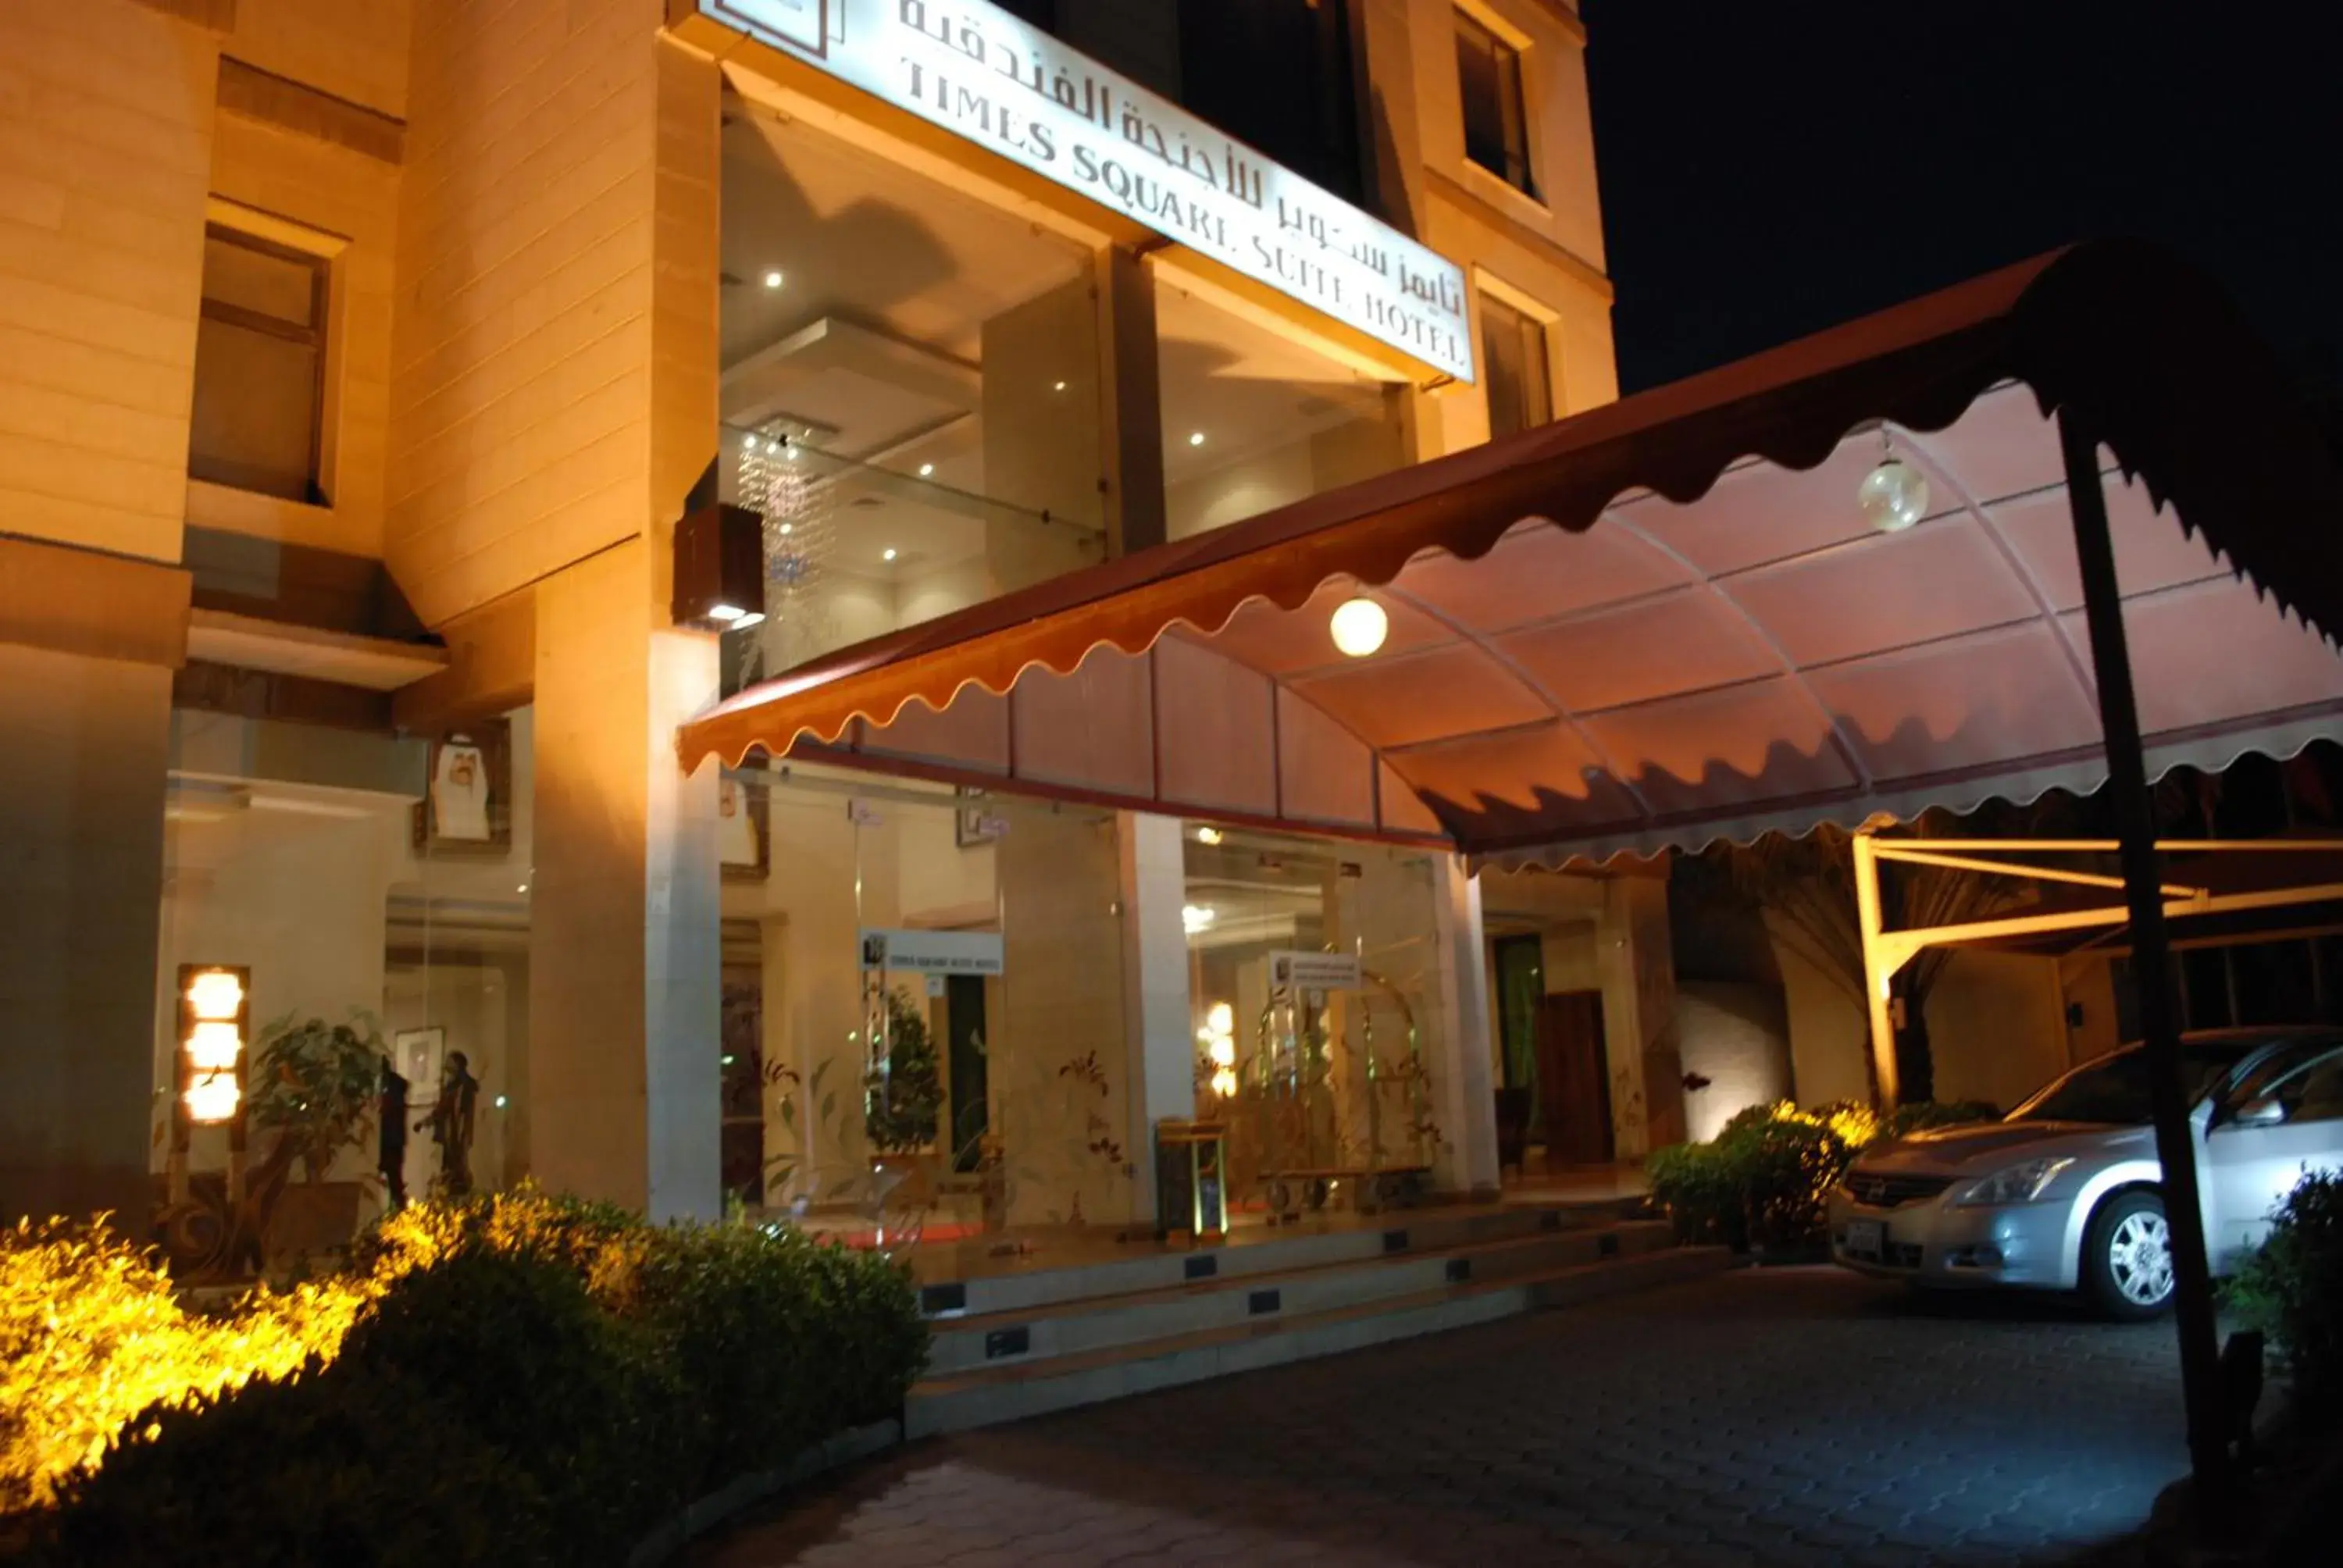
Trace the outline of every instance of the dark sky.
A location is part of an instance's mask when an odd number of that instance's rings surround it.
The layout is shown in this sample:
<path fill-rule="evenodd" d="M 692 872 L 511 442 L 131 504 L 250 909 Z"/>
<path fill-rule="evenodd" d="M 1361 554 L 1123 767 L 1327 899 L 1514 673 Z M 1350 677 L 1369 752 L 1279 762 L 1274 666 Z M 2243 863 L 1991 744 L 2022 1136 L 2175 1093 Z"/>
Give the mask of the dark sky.
<path fill-rule="evenodd" d="M 2288 360 L 2326 367 L 2343 339 L 2343 26 L 2332 0 L 1583 0 L 1623 391 L 1641 390 L 2076 239 L 2125 233 L 2164 241 L 2217 274 Z"/>

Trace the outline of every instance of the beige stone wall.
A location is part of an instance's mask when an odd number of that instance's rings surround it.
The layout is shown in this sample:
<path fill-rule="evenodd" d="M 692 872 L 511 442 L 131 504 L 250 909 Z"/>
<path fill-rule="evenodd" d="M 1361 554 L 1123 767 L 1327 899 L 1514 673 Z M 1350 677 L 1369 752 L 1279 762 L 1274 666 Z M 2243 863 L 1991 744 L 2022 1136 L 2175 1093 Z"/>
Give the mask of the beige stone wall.
<path fill-rule="evenodd" d="M 408 55 L 414 7 L 411 0 L 235 0 L 235 28 L 226 47 L 235 58 L 394 118 L 404 118 L 407 101 Z"/>
<path fill-rule="evenodd" d="M 399 314 L 394 339 L 386 559 L 420 615 L 435 625 L 670 519 L 715 442 L 717 79 L 714 65 L 659 35 L 659 0 L 611 0 L 588 6 L 540 0 L 499 5 L 421 0 L 417 14 L 398 235 Z"/>
<path fill-rule="evenodd" d="M 0 8 L 0 530 L 175 562 L 179 557 L 205 205 L 211 169 L 217 37 L 129 0 L 78 0 L 71 5 L 19 2 Z"/>
<path fill-rule="evenodd" d="M 0 1224 L 24 1216 L 104 1210 L 137 1217 L 146 1211 L 149 1101 L 170 673 L 161 667 L 0 645 L 0 846 L 7 896 L 0 899 Z"/>

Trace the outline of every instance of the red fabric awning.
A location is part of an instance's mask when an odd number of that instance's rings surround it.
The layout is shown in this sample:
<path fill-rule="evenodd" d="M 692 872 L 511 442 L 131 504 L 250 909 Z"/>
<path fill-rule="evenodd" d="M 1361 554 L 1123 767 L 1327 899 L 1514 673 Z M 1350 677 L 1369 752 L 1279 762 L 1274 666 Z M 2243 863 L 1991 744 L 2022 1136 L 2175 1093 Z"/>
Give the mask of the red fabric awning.
<path fill-rule="evenodd" d="M 2247 749 L 2282 754 L 2343 728 L 2343 667 L 2326 636 L 2343 627 L 2343 473 L 2278 367 L 2207 279 L 2153 248 L 2110 243 L 2055 253 L 1673 386 L 1017 592 L 833 655 L 732 698 L 681 729 L 682 762 L 815 751 L 1155 809 L 1440 840 L 1507 862 L 1637 852 L 2098 783 L 2101 745 L 2053 413 L 2071 407 L 2100 434 L 2149 767 L 2220 766 Z M 1856 485 L 1886 449 L 1923 470 L 1931 515 L 1902 534 L 1872 535 L 1855 508 Z M 1324 629 L 1332 605 L 1364 590 L 1387 607 L 1391 640 L 1363 661 L 1337 656 Z"/>

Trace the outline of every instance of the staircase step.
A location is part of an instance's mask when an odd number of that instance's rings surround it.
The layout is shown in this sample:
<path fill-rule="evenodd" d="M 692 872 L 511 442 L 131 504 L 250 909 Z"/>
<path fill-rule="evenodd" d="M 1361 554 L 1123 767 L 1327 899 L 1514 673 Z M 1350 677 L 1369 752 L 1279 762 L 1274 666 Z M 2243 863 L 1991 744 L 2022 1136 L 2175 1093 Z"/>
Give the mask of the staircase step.
<path fill-rule="evenodd" d="M 1021 1270 L 926 1285 L 921 1290 L 922 1311 L 938 1321 L 1012 1312 L 1031 1313 L 1086 1299 L 1135 1294 L 1215 1279 L 1236 1278 L 1414 1251 L 1442 1249 L 1609 1222 L 1606 1214 L 1564 1205 L 1435 1209 L 1393 1211 L 1381 1226 L 1373 1223 L 1322 1231 L 1299 1231 L 1182 1251 L 1157 1251 L 1088 1263 Z"/>
<path fill-rule="evenodd" d="M 1318 1263 L 1272 1273 L 1233 1275 L 1151 1291 L 1078 1299 L 1031 1312 L 996 1312 L 940 1322 L 934 1325 L 930 1371 L 940 1377 L 1012 1361 L 1030 1362 L 1241 1324 L 1273 1312 L 1289 1318 L 1412 1295 L 1468 1282 L 1486 1283 L 1526 1278 L 1564 1267 L 1652 1251 L 1671 1242 L 1666 1225 L 1647 1222 L 1604 1229 L 1537 1231 L 1527 1235 Z"/>
<path fill-rule="evenodd" d="M 906 1435 L 923 1436 L 994 1424 L 1246 1371 L 1335 1353 L 1688 1279 L 1732 1266 L 1725 1249 L 1665 1247 L 1495 1281 L 1468 1281 L 1358 1304 L 1295 1315 L 1282 1312 L 1140 1342 L 989 1367 L 931 1378 L 912 1389 L 906 1406 Z"/>

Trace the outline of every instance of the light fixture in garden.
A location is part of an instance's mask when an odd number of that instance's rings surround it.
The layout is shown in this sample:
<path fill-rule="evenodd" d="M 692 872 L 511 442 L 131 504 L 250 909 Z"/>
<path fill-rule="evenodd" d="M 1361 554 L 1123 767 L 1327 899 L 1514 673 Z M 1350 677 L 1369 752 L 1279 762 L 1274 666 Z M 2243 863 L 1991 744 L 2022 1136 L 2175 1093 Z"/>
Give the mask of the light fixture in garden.
<path fill-rule="evenodd" d="M 212 1126 L 234 1120 L 242 1102 L 241 1060 L 249 1028 L 249 970 L 236 966 L 186 965 L 179 970 L 179 1100 L 189 1123 Z"/>

